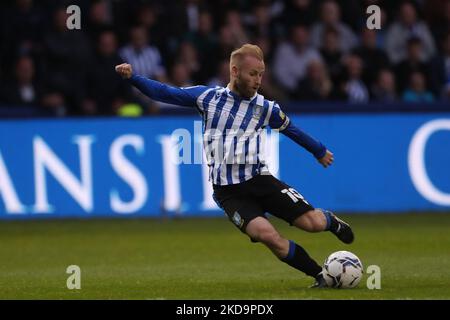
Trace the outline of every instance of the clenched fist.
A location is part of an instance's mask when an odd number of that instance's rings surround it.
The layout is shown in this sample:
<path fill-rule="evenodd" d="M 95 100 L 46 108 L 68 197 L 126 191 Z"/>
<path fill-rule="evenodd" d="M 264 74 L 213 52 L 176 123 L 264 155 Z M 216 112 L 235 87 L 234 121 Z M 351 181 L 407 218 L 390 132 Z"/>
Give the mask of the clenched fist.
<path fill-rule="evenodd" d="M 115 68 L 116 71 L 122 78 L 127 79 L 131 78 L 132 74 L 132 69 L 131 65 L 127 63 L 122 63 L 124 64 L 117 65 Z"/>
<path fill-rule="evenodd" d="M 333 153 L 332 153 L 328 150 L 327 149 L 325 156 L 318 160 L 322 165 L 322 166 L 326 168 L 331 165 L 334 161 L 334 157 Z"/>

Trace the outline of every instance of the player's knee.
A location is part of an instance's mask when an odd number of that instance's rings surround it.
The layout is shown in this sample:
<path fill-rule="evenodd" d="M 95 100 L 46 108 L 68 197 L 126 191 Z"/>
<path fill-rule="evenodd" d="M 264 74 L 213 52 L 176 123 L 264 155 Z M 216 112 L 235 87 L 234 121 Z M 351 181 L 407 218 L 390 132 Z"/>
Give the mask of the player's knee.
<path fill-rule="evenodd" d="M 315 209 L 314 212 L 312 220 L 313 222 L 313 226 L 314 232 L 320 232 L 325 230 L 326 228 L 327 222 L 325 217 L 323 213 L 320 209 Z"/>
<path fill-rule="evenodd" d="M 274 230 L 261 230 L 258 235 L 257 239 L 264 244 L 274 250 L 281 249 L 283 244 L 282 242 L 283 238 L 281 237 L 279 233 Z"/>
<path fill-rule="evenodd" d="M 325 230 L 326 226 L 326 219 L 323 214 L 323 213 L 320 209 L 317 209 L 309 211 L 308 212 L 304 214 L 302 224 L 303 229 L 310 232 L 320 232 Z"/>

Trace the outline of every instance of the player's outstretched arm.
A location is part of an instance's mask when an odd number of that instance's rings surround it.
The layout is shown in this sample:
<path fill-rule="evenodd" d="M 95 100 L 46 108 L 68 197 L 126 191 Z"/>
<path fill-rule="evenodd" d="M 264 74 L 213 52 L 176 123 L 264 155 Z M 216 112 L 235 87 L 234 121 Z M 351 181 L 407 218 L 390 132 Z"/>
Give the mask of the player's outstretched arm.
<path fill-rule="evenodd" d="M 310 152 L 311 152 L 321 165 L 326 168 L 332 164 L 334 160 L 334 155 L 319 141 L 315 139 L 291 123 L 289 123 L 285 129 L 280 132 L 285 135 Z"/>
<path fill-rule="evenodd" d="M 154 100 L 160 101 L 166 103 L 177 105 L 194 107 L 197 106 L 197 98 L 209 88 L 205 86 L 198 86 L 186 88 L 180 88 L 164 84 L 160 82 L 137 75 L 133 74 L 132 67 L 130 64 L 125 63 L 115 66 L 116 72 L 124 79 L 125 79 L 147 96 Z"/>
<path fill-rule="evenodd" d="M 313 154 L 320 164 L 325 168 L 332 164 L 334 160 L 334 155 L 319 141 L 315 139 L 308 134 L 297 127 L 293 124 L 287 116 L 283 113 L 278 105 L 274 104 L 271 115 L 269 119 L 269 124 L 271 128 L 277 129 L 286 136 Z"/>

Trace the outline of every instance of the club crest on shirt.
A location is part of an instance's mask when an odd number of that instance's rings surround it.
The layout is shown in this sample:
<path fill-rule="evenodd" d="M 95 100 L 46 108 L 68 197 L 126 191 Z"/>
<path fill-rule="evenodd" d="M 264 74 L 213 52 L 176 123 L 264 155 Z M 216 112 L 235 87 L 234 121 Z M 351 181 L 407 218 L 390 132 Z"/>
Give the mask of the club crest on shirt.
<path fill-rule="evenodd" d="M 223 95 L 223 90 L 217 90 L 213 98 L 214 101 L 217 101 L 220 97 L 221 99 L 222 93 Z"/>
<path fill-rule="evenodd" d="M 260 118 L 261 115 L 263 110 L 263 106 L 255 104 L 253 107 L 253 117 L 256 118 Z"/>
<path fill-rule="evenodd" d="M 233 223 L 240 228 L 241 228 L 244 222 L 244 221 L 241 217 L 239 213 L 236 211 L 233 216 L 232 219 Z"/>

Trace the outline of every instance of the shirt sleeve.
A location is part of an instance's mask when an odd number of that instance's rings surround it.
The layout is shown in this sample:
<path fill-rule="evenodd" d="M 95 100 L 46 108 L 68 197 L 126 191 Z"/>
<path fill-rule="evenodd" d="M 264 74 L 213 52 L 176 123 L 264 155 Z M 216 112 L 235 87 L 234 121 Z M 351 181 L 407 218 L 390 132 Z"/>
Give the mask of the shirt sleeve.
<path fill-rule="evenodd" d="M 283 134 L 310 152 L 315 158 L 319 159 L 325 156 L 327 149 L 321 142 L 315 139 L 297 127 L 293 123 L 289 123 L 286 129 L 282 131 Z"/>
<path fill-rule="evenodd" d="M 314 155 L 315 158 L 319 159 L 323 157 L 326 153 L 326 147 L 319 141 L 315 139 L 294 125 L 287 115 L 283 112 L 278 104 L 274 103 L 269 120 L 269 126 L 274 129 L 278 129 L 281 133 L 288 137 L 296 143 L 304 148 Z"/>
<path fill-rule="evenodd" d="M 144 94 L 152 99 L 165 103 L 183 106 L 195 107 L 202 111 L 200 106 L 197 104 L 197 100 L 200 95 L 210 88 L 206 86 L 181 87 L 175 87 L 150 79 L 137 75 L 133 75 L 129 80 L 131 84 L 140 90 Z"/>
<path fill-rule="evenodd" d="M 289 125 L 290 121 L 289 117 L 283 112 L 278 104 L 274 102 L 269 119 L 269 126 L 274 129 L 279 129 L 277 130 L 282 131 Z"/>

